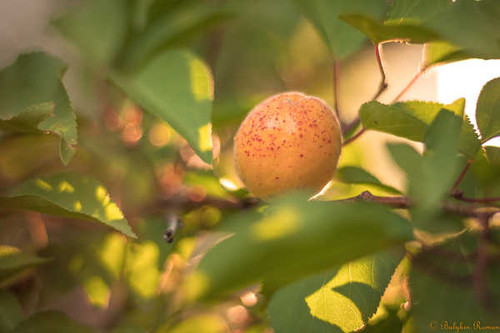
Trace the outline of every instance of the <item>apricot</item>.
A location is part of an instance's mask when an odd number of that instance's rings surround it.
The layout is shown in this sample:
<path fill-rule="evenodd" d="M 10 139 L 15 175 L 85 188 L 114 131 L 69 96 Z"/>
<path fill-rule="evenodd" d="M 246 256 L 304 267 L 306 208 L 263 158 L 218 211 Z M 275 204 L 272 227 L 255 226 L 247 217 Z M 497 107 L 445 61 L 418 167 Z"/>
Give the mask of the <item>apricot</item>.
<path fill-rule="evenodd" d="M 338 118 L 329 106 L 319 98 L 308 96 L 298 92 L 285 92 L 266 99 L 251 110 L 242 123 L 234 139 L 234 157 L 237 171 L 242 181 L 255 196 L 265 198 L 294 190 L 309 190 L 311 195 L 321 190 L 334 176 L 341 150 L 342 138 Z"/>

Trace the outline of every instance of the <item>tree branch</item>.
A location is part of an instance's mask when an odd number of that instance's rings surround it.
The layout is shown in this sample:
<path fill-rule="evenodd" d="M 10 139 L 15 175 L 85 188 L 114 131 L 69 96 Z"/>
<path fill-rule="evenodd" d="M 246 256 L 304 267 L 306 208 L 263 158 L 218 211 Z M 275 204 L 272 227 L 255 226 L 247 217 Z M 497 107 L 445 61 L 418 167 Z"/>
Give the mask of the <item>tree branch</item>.
<path fill-rule="evenodd" d="M 387 197 L 377 196 L 368 191 L 365 191 L 358 195 L 350 198 L 338 200 L 335 202 L 357 202 L 362 201 L 379 203 L 385 205 L 395 208 L 401 208 L 405 209 L 410 208 L 412 204 L 409 198 L 402 196 Z M 500 213 L 500 209 L 493 207 L 489 211 L 478 210 L 476 205 L 469 205 L 459 204 L 452 202 L 444 202 L 442 205 L 442 209 L 448 212 L 468 217 L 475 217 L 480 218 L 484 216 L 491 216 L 496 213 Z"/>

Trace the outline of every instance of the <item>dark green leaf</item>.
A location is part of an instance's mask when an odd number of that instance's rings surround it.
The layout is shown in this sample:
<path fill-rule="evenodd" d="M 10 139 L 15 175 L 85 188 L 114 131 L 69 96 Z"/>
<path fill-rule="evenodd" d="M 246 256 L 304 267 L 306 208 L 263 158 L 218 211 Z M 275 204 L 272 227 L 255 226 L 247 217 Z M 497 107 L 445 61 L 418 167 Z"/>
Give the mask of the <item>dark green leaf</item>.
<path fill-rule="evenodd" d="M 78 174 L 70 173 L 63 173 L 48 177 L 37 177 L 29 180 L 17 187 L 6 197 L 0 198 L 0 206 L 7 209 L 32 210 L 60 216 L 98 221 L 112 227 L 117 230 L 130 237 L 136 237 L 131 229 L 118 206 L 111 200 L 109 195 L 105 188 L 96 180 Z"/>
<path fill-rule="evenodd" d="M 126 0 L 87 0 L 85 3 L 53 21 L 53 25 L 69 40 L 73 42 L 81 48 L 86 59 L 96 66 L 108 65 L 115 57 L 122 46 L 126 35 L 128 15 L 127 10 Z"/>
<path fill-rule="evenodd" d="M 307 202 L 305 197 L 299 194 L 276 199 L 266 211 L 264 217 L 260 217 L 256 214 L 243 213 L 235 216 L 226 224 L 234 226 L 235 234 L 212 249 L 203 259 L 197 272 L 193 275 L 187 290 L 188 294 L 193 297 L 213 296 L 240 288 L 256 282 L 265 281 L 267 289 L 273 289 L 293 280 L 337 266 L 412 238 L 412 232 L 408 222 L 385 207 L 364 203 L 349 204 L 329 202 Z"/>
<path fill-rule="evenodd" d="M 341 15 L 354 13 L 359 14 L 365 14 L 375 18 L 381 18 L 385 12 L 386 6 L 385 1 L 377 0 L 361 0 L 339 1 L 317 0 L 296 0 L 303 14 L 311 21 L 330 50 L 335 58 L 340 60 L 349 56 L 360 48 L 365 39 L 363 35 L 338 18 Z"/>
<path fill-rule="evenodd" d="M 498 273 L 498 265 L 491 264 L 484 270 L 485 286 L 492 301 L 490 309 L 486 309 L 480 305 L 475 293 L 473 276 L 475 268 L 475 253 L 477 249 L 477 235 L 467 232 L 440 245 L 441 251 L 429 251 L 420 255 L 411 270 L 410 281 L 413 307 L 412 311 L 415 321 L 417 332 L 427 332 L 430 324 L 438 328 L 444 325 L 453 326 L 454 321 L 457 326 L 461 323 L 471 326 L 476 322 L 480 322 L 480 326 L 499 325 L 498 319 L 499 303 Z M 458 260 L 450 261 L 444 252 L 451 256 L 455 256 Z"/>
<path fill-rule="evenodd" d="M 384 191 L 394 194 L 401 194 L 401 192 L 393 187 L 384 184 L 380 182 L 380 180 L 365 170 L 359 167 L 351 166 L 347 166 L 338 169 L 336 173 L 336 178 L 342 182 L 353 184 L 365 184 L 372 185 Z"/>
<path fill-rule="evenodd" d="M 75 116 L 65 89 L 61 80 L 67 67 L 58 59 L 43 53 L 31 53 L 19 56 L 15 63 L 4 69 L 0 73 L 0 129 L 27 132 L 53 133 L 60 137 L 60 153 L 61 159 L 66 165 L 70 161 L 74 153 L 74 146 L 77 142 L 77 126 Z"/>
<path fill-rule="evenodd" d="M 443 39 L 450 42 L 475 57 L 483 58 L 487 59 L 500 57 L 500 3 L 496 0 L 483 0 L 481 1 L 471 0 L 452 1 L 446 9 L 430 17 L 425 23 L 425 26 L 439 34 Z"/>
<path fill-rule="evenodd" d="M 438 65 L 456 61 L 459 61 L 471 58 L 471 56 L 464 51 L 447 42 L 441 41 L 437 41 L 429 43 L 425 46 L 424 52 L 424 56 L 423 67 L 426 68 L 436 65 Z"/>
<path fill-rule="evenodd" d="M 9 246 L 0 245 L 0 288 L 10 285 L 11 283 L 15 283 L 18 278 L 22 278 L 22 273 L 28 268 L 45 263 L 51 259 L 37 257 L 37 256 L 22 252 L 17 248 Z"/>
<path fill-rule="evenodd" d="M 490 162 L 494 168 L 500 168 L 500 148 L 495 146 L 487 146 L 483 147 L 485 148 L 487 156 Z"/>
<path fill-rule="evenodd" d="M 232 17 L 235 13 L 223 7 L 218 7 L 201 2 L 197 3 L 187 2 L 168 11 L 161 17 L 152 22 L 141 33 L 134 37 L 126 44 L 122 55 L 121 64 L 125 69 L 134 69 L 146 64 L 161 52 L 171 48 L 177 46 L 187 39 L 194 35 L 203 33 L 212 26 Z"/>
<path fill-rule="evenodd" d="M 481 142 L 479 136 L 471 122 L 468 116 L 464 114 L 463 117 L 463 121 L 459 139 L 459 151 L 466 155 L 467 157 L 472 158 L 477 154 L 481 147 Z"/>
<path fill-rule="evenodd" d="M 19 135 L 4 139 L 0 143 L 0 176 L 2 185 L 7 185 L 16 184 L 32 175 L 44 166 L 49 165 L 59 164 L 58 143 L 59 139 L 55 136 L 40 134 L 32 135 Z"/>
<path fill-rule="evenodd" d="M 391 8 L 387 15 L 387 19 L 391 20 L 395 20 L 407 18 L 411 18 L 417 21 L 424 21 L 436 15 L 439 15 L 442 11 L 447 9 L 449 5 L 449 0 L 394 0 Z"/>
<path fill-rule="evenodd" d="M 366 15 L 344 15 L 340 18 L 364 33 L 375 43 L 395 40 L 399 40 L 416 43 L 423 43 L 441 40 L 450 42 L 471 56 L 489 59 L 500 57 L 500 3 L 495 0 L 485 0 L 481 1 L 465 0 L 449 2 L 444 0 L 438 1 L 412 1 L 405 0 L 401 1 L 395 1 L 393 9 L 385 21 L 380 21 Z"/>
<path fill-rule="evenodd" d="M 271 325 L 276 332 L 351 332 L 362 327 L 375 312 L 379 305 L 381 297 L 402 257 L 402 251 L 398 254 L 391 251 L 386 251 L 348 263 L 334 270 L 295 282 L 277 291 L 273 296 L 269 305 L 269 312 L 271 319 Z"/>
<path fill-rule="evenodd" d="M 431 219 L 439 207 L 442 199 L 450 189 L 458 174 L 458 159 L 457 154 L 458 140 L 461 124 L 461 119 L 448 110 L 441 110 L 426 131 L 424 140 L 426 147 L 423 157 L 411 147 L 405 144 L 391 144 L 387 146 L 394 160 L 407 173 L 409 194 L 415 205 L 412 211 L 413 222 L 420 227 L 436 227 L 429 222 L 436 222 Z"/>
<path fill-rule="evenodd" d="M 457 99 L 456 101 L 448 105 L 430 102 L 416 101 L 412 101 L 397 103 L 390 105 L 385 105 L 375 101 L 363 104 L 360 110 L 360 116 L 363 126 L 367 129 L 372 129 L 416 141 L 423 141 L 425 130 L 442 108 L 452 111 L 458 115 L 462 115 L 465 103 L 465 99 Z"/>
<path fill-rule="evenodd" d="M 20 322 L 24 319 L 24 314 L 21 306 L 19 302 L 15 296 L 11 293 L 7 291 L 0 291 L 0 332 L 11 332 L 17 325 Z"/>
<path fill-rule="evenodd" d="M 375 101 L 363 104 L 360 110 L 360 116 L 363 126 L 367 129 L 372 129 L 416 141 L 423 141 L 425 132 L 428 126 L 435 118 L 441 109 L 445 109 L 451 111 L 458 116 L 463 117 L 464 99 L 458 99 L 454 102 L 447 105 L 432 102 L 412 101 L 397 103 L 390 105 L 385 105 Z M 481 144 L 472 126 L 466 117 L 463 123 L 460 141 L 460 151 L 470 157 L 474 157 Z"/>
<path fill-rule="evenodd" d="M 181 51 L 166 51 L 155 58 L 141 71 L 132 75 L 126 75 L 115 73 L 111 79 L 136 102 L 147 111 L 168 122 L 178 133 L 184 137 L 195 151 L 205 162 L 210 163 L 212 158 L 211 149 L 210 115 L 213 96 L 213 80 L 209 68 L 199 59 L 190 53 Z"/>
<path fill-rule="evenodd" d="M 440 193 L 444 194 L 451 186 L 455 180 L 458 163 L 457 155 L 459 134 L 461 130 L 462 122 L 461 118 L 446 110 L 441 110 L 426 131 L 424 141 L 425 145 L 424 160 L 424 167 L 428 166 L 430 169 L 429 175 L 433 176 L 432 182 L 434 186 L 434 193 Z"/>
<path fill-rule="evenodd" d="M 500 135 L 500 78 L 496 78 L 485 84 L 478 99 L 476 111 L 476 118 L 483 142 Z"/>
<path fill-rule="evenodd" d="M 19 324 L 14 331 L 16 333 L 63 333 L 67 332 L 78 333 L 91 333 L 93 330 L 74 321 L 66 315 L 61 312 L 51 311 L 47 311 L 45 312 L 40 312 L 35 314 Z"/>
<path fill-rule="evenodd" d="M 367 36 L 375 43 L 380 43 L 388 41 L 406 41 L 416 43 L 423 43 L 441 39 L 436 33 L 422 26 L 412 19 L 406 19 L 390 20 L 383 22 L 381 22 L 365 15 L 341 15 L 340 18 L 362 32 Z"/>

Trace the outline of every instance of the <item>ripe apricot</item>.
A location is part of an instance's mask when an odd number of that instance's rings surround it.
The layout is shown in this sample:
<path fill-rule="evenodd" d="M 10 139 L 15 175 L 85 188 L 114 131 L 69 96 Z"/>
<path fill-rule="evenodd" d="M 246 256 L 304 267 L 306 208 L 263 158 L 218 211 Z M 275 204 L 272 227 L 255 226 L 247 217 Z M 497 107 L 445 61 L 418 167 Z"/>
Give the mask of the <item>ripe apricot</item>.
<path fill-rule="evenodd" d="M 242 181 L 254 195 L 265 198 L 292 190 L 299 190 L 308 189 L 315 193 L 322 189 L 334 175 L 341 150 L 342 140 L 339 122 L 331 108 L 319 98 L 308 96 L 298 92 L 285 92 L 271 97 L 257 105 L 246 117 L 242 123 L 235 137 L 234 157 L 237 170 Z"/>

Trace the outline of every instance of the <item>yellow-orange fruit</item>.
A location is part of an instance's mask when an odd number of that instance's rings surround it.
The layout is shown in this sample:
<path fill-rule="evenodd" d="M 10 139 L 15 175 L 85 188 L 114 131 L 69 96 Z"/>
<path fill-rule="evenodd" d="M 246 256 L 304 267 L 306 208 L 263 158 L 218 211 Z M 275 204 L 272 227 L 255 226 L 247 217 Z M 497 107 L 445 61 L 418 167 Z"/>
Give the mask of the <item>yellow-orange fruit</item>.
<path fill-rule="evenodd" d="M 253 194 L 259 197 L 267 197 L 293 190 L 304 189 L 310 189 L 315 193 L 322 189 L 334 175 L 341 149 L 342 140 L 339 122 L 336 116 L 328 105 L 319 98 L 307 96 L 297 92 L 287 92 L 272 96 L 259 104 L 248 114 L 242 123 L 235 137 L 234 157 L 238 173 L 242 181 Z"/>

